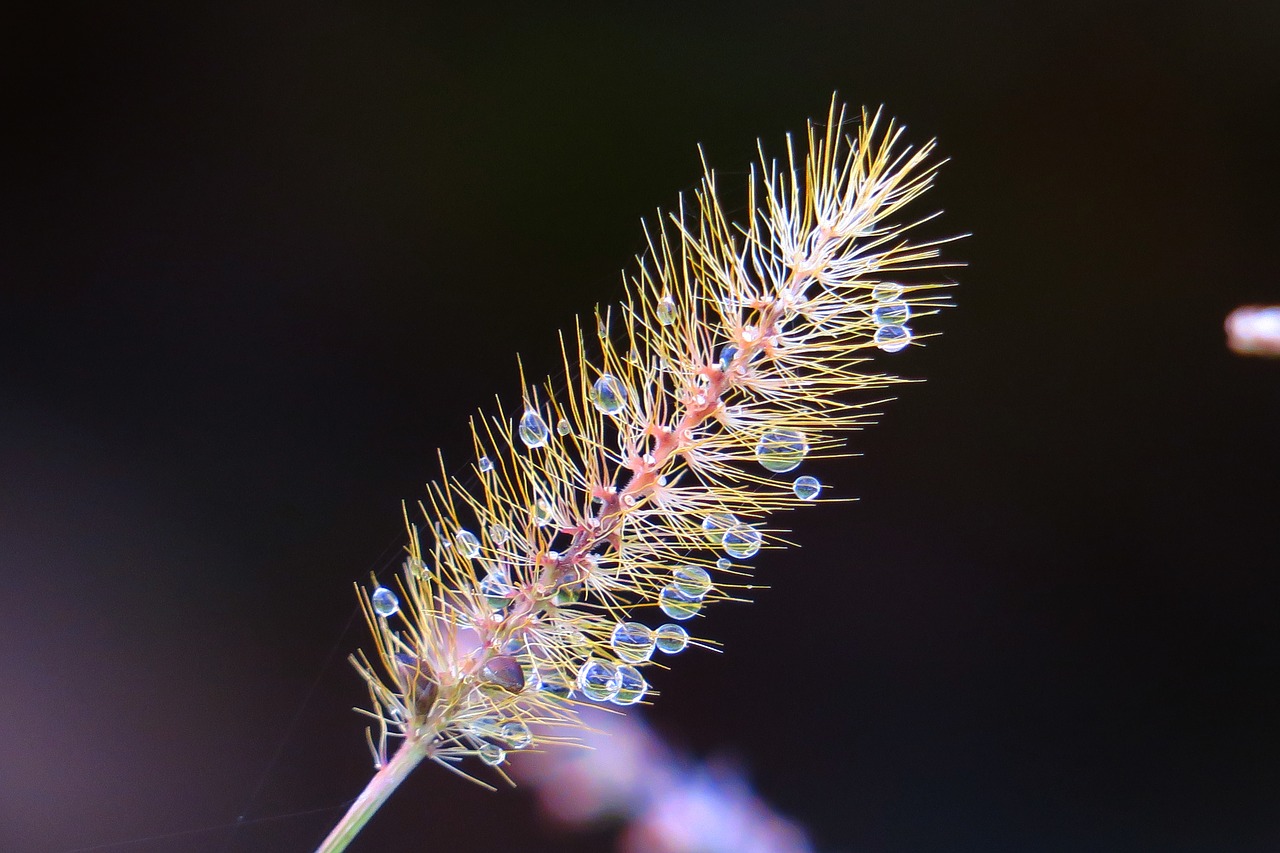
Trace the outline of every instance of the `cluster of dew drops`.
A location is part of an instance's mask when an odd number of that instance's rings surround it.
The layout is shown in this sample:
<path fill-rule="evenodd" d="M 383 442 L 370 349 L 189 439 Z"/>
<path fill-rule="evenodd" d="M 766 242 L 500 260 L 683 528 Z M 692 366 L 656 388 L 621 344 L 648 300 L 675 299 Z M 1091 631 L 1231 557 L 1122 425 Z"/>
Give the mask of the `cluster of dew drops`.
<path fill-rule="evenodd" d="M 576 674 L 576 689 L 592 700 L 626 706 L 640 702 L 650 687 L 636 665 L 648 662 L 656 651 L 673 656 L 690 646 L 690 635 L 681 624 L 697 615 L 714 587 L 709 572 L 698 565 L 684 565 L 673 568 L 671 581 L 659 592 L 658 607 L 672 622 L 653 629 L 640 622 L 626 621 L 616 623 L 609 644 L 622 664 L 589 657 Z M 905 324 L 910 315 L 909 305 L 901 299 L 902 285 L 886 281 L 873 288 L 871 315 L 877 327 L 873 342 L 884 352 L 897 353 L 910 344 L 912 333 Z M 730 569 L 734 560 L 748 560 L 760 551 L 763 537 L 759 531 L 730 513 L 712 513 L 703 518 L 702 525 L 710 544 L 717 545 L 727 554 L 715 563 L 720 570 Z M 811 450 L 802 430 L 778 428 L 763 433 L 755 448 L 755 459 L 768 471 L 781 474 L 796 470 Z M 506 754 L 499 742 L 518 750 L 531 744 L 532 734 L 524 722 L 483 718 L 471 727 L 485 739 L 477 751 L 482 761 L 493 766 L 502 763 Z M 589 394 L 593 406 L 605 416 L 618 416 L 628 404 L 625 386 L 614 376 L 605 372 L 594 383 Z M 518 436 L 528 449 L 546 446 L 551 431 L 541 414 L 533 408 L 525 410 L 518 424 Z M 514 591 L 506 577 L 491 571 L 481 582 L 480 591 L 496 609 L 504 606 Z M 374 612 L 388 618 L 399 610 L 399 600 L 389 588 L 377 587 L 370 598 Z M 804 474 L 796 478 L 791 487 L 798 500 L 815 501 L 823 487 L 817 478 Z M 457 533 L 454 544 L 468 559 L 480 556 L 480 541 L 465 528 Z M 663 295 L 656 312 L 662 325 L 672 325 L 676 310 L 670 296 Z M 573 691 L 568 685 L 539 680 L 539 688 L 568 699 Z M 557 604 L 571 604 L 581 592 L 570 588 L 557 593 Z M 480 473 L 490 473 L 495 466 L 486 455 L 477 461 Z M 494 524 L 489 533 L 498 542 L 506 540 L 508 531 Z M 567 419 L 556 424 L 556 432 L 566 436 L 573 430 Z M 732 347 L 725 347 L 719 358 L 727 363 L 735 355 Z M 550 523 L 551 509 L 543 504 L 540 514 Z"/>
<path fill-rule="evenodd" d="M 875 304 L 871 307 L 871 316 L 877 328 L 874 337 L 874 342 L 878 348 L 889 353 L 899 352 L 911 343 L 912 333 L 909 327 L 905 325 L 910 316 L 910 305 L 901 299 L 903 289 L 901 285 L 895 282 L 883 282 L 873 287 L 872 296 Z"/>

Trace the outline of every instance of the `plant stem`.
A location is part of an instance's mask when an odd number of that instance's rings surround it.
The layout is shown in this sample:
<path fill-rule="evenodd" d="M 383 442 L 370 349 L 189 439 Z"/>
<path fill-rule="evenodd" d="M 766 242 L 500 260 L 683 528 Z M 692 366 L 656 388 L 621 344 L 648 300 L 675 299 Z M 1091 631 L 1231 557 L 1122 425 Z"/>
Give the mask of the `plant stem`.
<path fill-rule="evenodd" d="M 342 853 L 376 811 L 406 777 L 427 755 L 424 740 L 406 741 L 389 761 L 377 771 L 340 821 L 317 849 L 315 853 Z"/>

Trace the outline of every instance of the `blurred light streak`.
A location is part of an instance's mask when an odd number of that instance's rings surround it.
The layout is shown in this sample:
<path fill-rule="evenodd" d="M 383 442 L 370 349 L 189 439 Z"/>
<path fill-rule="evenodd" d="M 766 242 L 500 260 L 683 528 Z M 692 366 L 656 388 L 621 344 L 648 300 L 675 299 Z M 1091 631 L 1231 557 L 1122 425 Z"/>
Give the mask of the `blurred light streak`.
<path fill-rule="evenodd" d="M 635 714 L 622 715 L 588 707 L 582 709 L 583 721 L 592 729 L 581 737 L 586 749 L 567 747 L 523 756 L 512 768 L 520 782 L 534 785 L 544 811 L 570 825 L 598 823 L 610 818 L 627 822 L 618 842 L 622 853 L 811 853 L 813 849 L 800 827 L 777 814 L 753 792 L 739 771 L 727 765 L 700 763 L 672 749 Z"/>
<path fill-rule="evenodd" d="M 1233 311 L 1226 319 L 1225 324 L 1228 340 L 1228 347 L 1237 354 L 1253 356 L 1280 356 L 1280 306 L 1243 306 Z"/>

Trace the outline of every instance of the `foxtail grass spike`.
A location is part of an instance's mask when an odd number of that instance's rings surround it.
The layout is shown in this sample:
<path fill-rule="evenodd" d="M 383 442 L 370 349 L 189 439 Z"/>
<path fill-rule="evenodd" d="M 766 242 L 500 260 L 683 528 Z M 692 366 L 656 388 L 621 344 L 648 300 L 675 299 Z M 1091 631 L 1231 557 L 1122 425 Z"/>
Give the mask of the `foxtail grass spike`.
<path fill-rule="evenodd" d="M 916 149 L 902 142 L 902 128 L 879 112 L 853 117 L 834 99 L 825 123 L 811 123 L 802 153 L 789 136 L 781 163 L 762 153 L 747 182 L 747 220 L 733 223 L 720 200 L 716 174 L 706 167 L 700 188 L 647 231 L 648 248 L 628 278 L 622 304 L 601 310 L 561 339 L 567 388 L 523 382 L 523 400 L 471 421 L 476 460 L 458 478 L 443 470 L 408 524 L 408 556 L 398 579 L 358 590 L 373 649 L 351 658 L 371 696 L 369 741 L 377 774 L 319 851 L 341 851 L 406 774 L 425 759 L 488 786 L 513 754 L 574 740 L 581 703 L 631 706 L 654 697 L 646 671 L 690 646 L 713 646 L 699 619 L 711 603 L 743 597 L 757 555 L 785 544 L 773 514 L 821 500 L 824 486 L 803 470 L 813 459 L 840 454 L 842 434 L 869 422 L 869 393 L 900 380 L 866 370 L 868 361 L 920 344 L 919 322 L 947 304 L 938 241 L 917 240 L 907 206 L 930 187 L 939 164 L 932 141 Z"/>

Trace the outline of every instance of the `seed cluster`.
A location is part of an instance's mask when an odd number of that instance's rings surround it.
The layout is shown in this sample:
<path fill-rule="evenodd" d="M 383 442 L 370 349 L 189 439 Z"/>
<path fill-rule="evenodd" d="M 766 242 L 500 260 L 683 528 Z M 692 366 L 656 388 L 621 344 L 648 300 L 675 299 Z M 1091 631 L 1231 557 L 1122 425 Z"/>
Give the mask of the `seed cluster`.
<path fill-rule="evenodd" d="M 376 653 L 352 658 L 373 697 L 371 747 L 380 766 L 388 760 L 388 737 L 404 738 L 447 767 L 473 756 L 500 771 L 509 753 L 572 737 L 580 701 L 630 706 L 653 694 L 645 673 L 658 660 L 712 640 L 691 636 L 689 626 L 710 601 L 738 598 L 760 549 L 785 545 L 768 520 L 773 513 L 819 500 L 824 487 L 812 474 L 790 474 L 814 457 L 834 454 L 841 434 L 865 423 L 876 401 L 854 395 L 898 381 L 862 368 L 875 352 L 897 353 L 919 339 L 906 323 L 941 308 L 943 281 L 904 282 L 941 267 L 936 243 L 910 241 L 901 209 L 930 186 L 935 170 L 931 143 L 918 150 L 900 146 L 900 129 L 866 112 L 848 137 L 845 110 L 834 102 L 826 124 L 810 126 L 805 160 L 798 164 L 790 139 L 785 166 L 763 158 L 748 183 L 750 221 L 732 224 L 721 207 L 710 169 L 691 200 L 654 231 L 620 308 L 603 311 L 562 345 L 568 389 L 528 385 L 516 416 L 501 412 L 472 421 L 476 457 L 467 482 L 446 475 L 429 485 L 421 522 L 410 523 L 409 557 L 393 588 L 377 585 L 360 592 Z"/>

